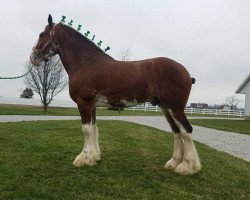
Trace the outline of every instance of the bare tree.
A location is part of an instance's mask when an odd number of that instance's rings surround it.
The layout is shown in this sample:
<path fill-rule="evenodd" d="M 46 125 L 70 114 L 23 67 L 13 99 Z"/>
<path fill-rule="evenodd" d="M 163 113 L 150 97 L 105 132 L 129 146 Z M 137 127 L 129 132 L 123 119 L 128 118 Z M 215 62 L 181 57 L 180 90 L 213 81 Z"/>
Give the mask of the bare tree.
<path fill-rule="evenodd" d="M 130 49 L 123 49 L 119 52 L 118 57 L 121 61 L 130 61 L 131 59 L 132 53 Z"/>
<path fill-rule="evenodd" d="M 230 97 L 227 97 L 226 101 L 232 110 L 233 109 L 235 108 L 236 109 L 238 104 L 240 103 L 240 99 L 236 98 L 238 97 L 232 96 L 228 96 Z"/>
<path fill-rule="evenodd" d="M 64 69 L 60 59 L 58 56 L 53 56 L 47 63 L 43 63 L 41 66 L 37 67 L 33 67 L 30 73 L 25 77 L 24 82 L 26 86 L 30 88 L 36 93 L 40 96 L 41 102 L 43 106 L 44 111 L 46 112 L 49 104 L 50 104 L 54 97 L 64 89 L 67 84 L 67 82 Z M 29 68 L 33 65 L 29 62 L 26 63 L 26 68 Z"/>

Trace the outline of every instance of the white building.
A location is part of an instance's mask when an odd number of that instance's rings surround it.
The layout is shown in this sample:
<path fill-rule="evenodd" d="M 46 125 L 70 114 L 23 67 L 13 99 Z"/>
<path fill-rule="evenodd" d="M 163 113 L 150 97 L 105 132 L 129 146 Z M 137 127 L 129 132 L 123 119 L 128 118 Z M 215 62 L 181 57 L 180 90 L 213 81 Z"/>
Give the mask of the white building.
<path fill-rule="evenodd" d="M 250 119 L 250 73 L 247 77 L 242 83 L 236 91 L 236 94 L 245 94 L 245 117 L 246 119 Z"/>

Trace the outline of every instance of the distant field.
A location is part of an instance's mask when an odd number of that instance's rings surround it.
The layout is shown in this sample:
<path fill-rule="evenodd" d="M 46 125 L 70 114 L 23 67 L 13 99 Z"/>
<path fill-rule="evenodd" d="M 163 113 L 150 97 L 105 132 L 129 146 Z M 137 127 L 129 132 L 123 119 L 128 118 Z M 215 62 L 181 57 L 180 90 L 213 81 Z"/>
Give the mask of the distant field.
<path fill-rule="evenodd" d="M 0 104 L 0 115 L 44 115 L 73 116 L 79 116 L 79 113 L 77 108 L 73 108 L 55 107 L 49 107 L 47 112 L 43 111 L 42 107 L 38 106 L 15 105 L 1 104 Z M 163 114 L 160 110 L 160 112 L 148 111 L 140 111 L 124 110 L 119 113 L 116 111 L 111 110 L 107 110 L 107 108 L 97 108 L 97 115 L 100 116 L 163 116 Z M 228 117 L 226 116 L 222 116 L 195 114 L 187 114 L 187 116 L 209 117 Z M 231 115 L 230 118 L 232 118 Z"/>
<path fill-rule="evenodd" d="M 250 120 L 232 120 L 214 119 L 190 119 L 189 121 L 193 124 L 209 128 L 211 128 L 225 131 L 234 132 L 250 135 Z"/>
<path fill-rule="evenodd" d="M 82 149 L 83 139 L 80 121 L 40 121 L 34 122 L 0 123 L 0 144 L 1 148 L 0 155 L 0 199 L 82 199 L 113 200 L 122 199 L 126 200 L 137 199 L 155 199 L 159 200 L 172 199 L 249 199 L 250 171 L 249 163 L 227 154 L 213 149 L 205 145 L 195 142 L 203 165 L 202 171 L 194 176 L 182 176 L 171 171 L 166 170 L 163 166 L 172 155 L 173 143 L 172 135 L 156 129 L 131 123 L 118 121 L 98 121 L 100 137 L 100 144 L 102 151 L 102 159 L 93 167 L 85 167 L 77 168 L 72 165 L 74 158 Z"/>
<path fill-rule="evenodd" d="M 62 116 L 79 116 L 79 112 L 77 108 L 73 108 L 55 107 L 49 107 L 47 112 L 43 111 L 42 107 L 36 106 L 16 105 L 14 105 L 0 104 L 0 115 L 41 115 Z M 161 116 L 164 114 L 161 112 L 139 111 L 125 110 L 118 113 L 118 111 L 111 110 L 107 110 L 107 108 L 97 108 L 97 115 L 100 116 L 131 116 L 129 115 L 138 116 L 142 115 L 149 116 Z"/>
<path fill-rule="evenodd" d="M 79 114 L 78 110 L 76 108 L 72 108 L 54 107 L 49 107 L 48 112 L 44 112 L 42 108 L 43 107 L 37 106 L 19 105 L 15 105 L 9 104 L 11 105 L 5 104 L 0 104 L 0 115 L 60 115 L 58 116 L 67 115 L 74 116 L 74 115 L 78 116 Z"/>

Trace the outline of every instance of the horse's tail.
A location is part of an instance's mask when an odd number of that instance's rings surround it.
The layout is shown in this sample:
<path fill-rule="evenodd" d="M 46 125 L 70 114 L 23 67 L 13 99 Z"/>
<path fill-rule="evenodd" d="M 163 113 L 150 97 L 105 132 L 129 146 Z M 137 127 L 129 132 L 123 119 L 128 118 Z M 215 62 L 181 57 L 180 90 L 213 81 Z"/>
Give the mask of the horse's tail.
<path fill-rule="evenodd" d="M 191 78 L 192 84 L 195 84 L 196 80 L 195 78 Z"/>

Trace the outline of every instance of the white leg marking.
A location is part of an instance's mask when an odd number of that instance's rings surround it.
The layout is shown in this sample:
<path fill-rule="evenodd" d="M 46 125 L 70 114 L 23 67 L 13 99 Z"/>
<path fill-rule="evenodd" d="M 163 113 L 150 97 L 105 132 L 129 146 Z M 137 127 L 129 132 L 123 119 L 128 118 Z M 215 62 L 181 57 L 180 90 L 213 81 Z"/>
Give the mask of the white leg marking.
<path fill-rule="evenodd" d="M 184 153 L 183 157 L 183 161 L 176 167 L 175 171 L 179 173 L 184 175 L 188 175 L 196 173 L 201 170 L 201 165 L 199 157 L 192 139 L 191 136 L 191 134 L 187 133 L 182 124 L 175 118 L 173 113 L 171 109 L 168 109 L 168 110 L 173 118 L 180 131 L 184 142 L 183 147 Z"/>
<path fill-rule="evenodd" d="M 98 140 L 98 130 L 96 126 L 92 124 L 86 124 L 82 126 L 82 127 L 84 135 L 84 144 L 82 152 L 76 157 L 73 163 L 73 165 L 77 166 L 88 165 L 94 165 L 98 159 L 99 161 L 100 159 L 100 150 Z"/>
<path fill-rule="evenodd" d="M 196 173 L 201 170 L 201 165 L 199 157 L 196 149 L 190 134 L 188 133 L 182 133 L 182 135 L 184 142 L 184 153 L 183 162 L 177 166 L 178 167 L 174 170 L 177 172 L 186 175 L 192 174 Z"/>
<path fill-rule="evenodd" d="M 174 139 L 174 144 L 173 157 L 168 161 L 164 167 L 171 170 L 175 170 L 178 165 L 183 161 L 183 153 L 184 149 L 183 144 L 183 139 L 181 134 L 179 134 L 173 133 Z"/>

